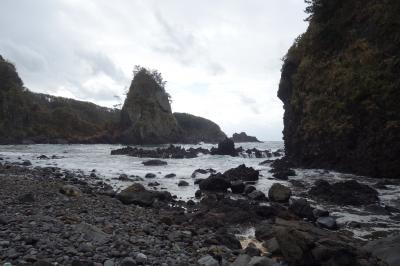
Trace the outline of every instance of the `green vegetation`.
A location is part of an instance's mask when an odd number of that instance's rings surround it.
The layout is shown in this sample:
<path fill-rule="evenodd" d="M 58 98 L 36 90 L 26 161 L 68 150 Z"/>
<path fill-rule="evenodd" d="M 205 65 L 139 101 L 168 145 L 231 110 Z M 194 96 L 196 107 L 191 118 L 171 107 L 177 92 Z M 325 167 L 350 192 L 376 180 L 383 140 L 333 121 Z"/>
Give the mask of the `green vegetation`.
<path fill-rule="evenodd" d="M 288 156 L 303 165 L 315 164 L 372 176 L 400 177 L 400 91 L 400 55 L 398 51 L 400 44 L 400 2 L 395 0 L 370 1 L 360 0 L 307 0 L 310 26 L 307 31 L 297 39 L 284 59 L 281 81 L 278 95 L 284 103 L 285 113 L 285 121 L 284 138 Z"/>
<path fill-rule="evenodd" d="M 64 142 L 71 142 L 83 141 L 84 139 L 98 135 L 113 127 L 119 116 L 118 110 L 101 107 L 91 103 L 31 92 L 25 88 L 14 66 L 0 57 L 0 143 L 12 143 L 33 142 L 43 143 Z"/>

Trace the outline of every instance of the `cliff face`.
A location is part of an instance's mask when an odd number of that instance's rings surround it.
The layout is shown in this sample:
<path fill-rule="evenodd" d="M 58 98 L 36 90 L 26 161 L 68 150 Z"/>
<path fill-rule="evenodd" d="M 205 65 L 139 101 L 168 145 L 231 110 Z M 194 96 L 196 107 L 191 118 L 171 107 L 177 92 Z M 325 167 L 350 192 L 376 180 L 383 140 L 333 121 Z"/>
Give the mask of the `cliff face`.
<path fill-rule="evenodd" d="M 225 139 L 226 137 L 225 133 L 223 132 L 217 124 L 207 119 L 189 114 L 185 113 L 175 113 L 173 114 L 176 119 L 181 130 L 182 130 L 184 142 L 191 143 L 197 143 L 202 141 L 208 143 L 217 143 Z"/>
<path fill-rule="evenodd" d="M 37 143 L 53 143 L 80 142 L 103 132 L 110 128 L 117 119 L 118 111 L 98 106 L 94 104 L 80 101 L 31 92 L 25 88 L 14 66 L 0 57 L 0 144 Z"/>
<path fill-rule="evenodd" d="M 174 143 L 178 142 L 182 133 L 179 128 L 176 120 L 172 113 L 168 95 L 163 88 L 162 80 L 157 80 L 157 74 L 153 73 L 145 68 L 141 68 L 136 72 L 128 93 L 125 102 L 121 111 L 121 118 L 120 127 L 121 133 L 118 138 L 120 142 L 128 144 L 151 144 Z"/>
<path fill-rule="evenodd" d="M 400 0 L 340 0 L 336 1 L 326 0 L 312 0 L 307 10 L 310 14 L 310 25 L 306 32 L 296 40 L 284 59 L 278 97 L 284 102 L 284 138 L 287 157 L 299 166 L 329 168 L 370 176 L 400 178 L 400 54 L 398 50 L 400 46 Z"/>

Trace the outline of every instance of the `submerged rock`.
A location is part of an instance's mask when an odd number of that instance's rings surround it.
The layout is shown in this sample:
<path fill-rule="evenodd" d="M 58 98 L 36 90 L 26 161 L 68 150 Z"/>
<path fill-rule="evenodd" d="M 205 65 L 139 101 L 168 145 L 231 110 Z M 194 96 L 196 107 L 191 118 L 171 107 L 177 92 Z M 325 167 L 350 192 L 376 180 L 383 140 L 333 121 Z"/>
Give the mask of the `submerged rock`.
<path fill-rule="evenodd" d="M 165 161 L 159 160 L 148 160 L 141 163 L 146 166 L 161 166 L 169 164 Z"/>
<path fill-rule="evenodd" d="M 340 205 L 352 205 L 356 206 L 372 204 L 379 201 L 378 192 L 374 189 L 367 185 L 361 184 L 354 180 L 347 181 L 330 184 L 324 180 L 317 180 L 314 185 L 309 191 L 310 195 L 315 198 L 324 200 L 328 202 Z"/>

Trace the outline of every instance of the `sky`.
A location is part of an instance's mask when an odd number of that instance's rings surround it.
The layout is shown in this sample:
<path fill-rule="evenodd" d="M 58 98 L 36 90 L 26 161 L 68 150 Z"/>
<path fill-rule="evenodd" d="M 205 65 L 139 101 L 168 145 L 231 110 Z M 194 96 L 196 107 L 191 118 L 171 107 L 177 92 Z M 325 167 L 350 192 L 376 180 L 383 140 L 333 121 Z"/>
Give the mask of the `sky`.
<path fill-rule="evenodd" d="M 296 38 L 307 29 L 304 0 L 112 0 L 0 0 L 0 54 L 15 65 L 27 88 L 33 91 L 82 100 L 110 107 L 123 102 L 131 81 L 134 66 L 139 65 L 160 71 L 167 82 L 166 89 L 172 97 L 172 111 L 185 112 L 204 117 L 216 122 L 226 134 L 244 131 L 263 140 L 282 140 L 283 106 L 277 96 L 282 59 Z"/>

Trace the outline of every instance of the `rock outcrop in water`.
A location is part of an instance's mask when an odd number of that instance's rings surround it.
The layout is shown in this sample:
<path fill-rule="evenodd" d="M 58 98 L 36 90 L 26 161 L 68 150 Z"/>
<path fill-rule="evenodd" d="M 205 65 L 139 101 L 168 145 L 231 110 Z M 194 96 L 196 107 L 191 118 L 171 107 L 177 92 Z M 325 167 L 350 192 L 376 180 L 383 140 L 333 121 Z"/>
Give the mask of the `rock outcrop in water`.
<path fill-rule="evenodd" d="M 225 139 L 226 137 L 225 133 L 222 131 L 218 125 L 210 120 L 200 117 L 185 113 L 172 113 L 177 121 L 179 126 L 182 131 L 185 144 L 186 143 L 196 143 L 200 142 L 213 143 L 217 143 Z"/>
<path fill-rule="evenodd" d="M 178 142 L 182 133 L 174 116 L 173 116 L 169 100 L 169 96 L 165 90 L 162 78 L 156 78 L 161 76 L 157 72 L 153 72 L 143 68 L 138 68 L 135 74 L 121 112 L 120 130 L 121 132 L 118 138 L 119 142 L 130 144 L 151 144 L 174 143 Z"/>
<path fill-rule="evenodd" d="M 284 104 L 284 138 L 287 157 L 298 166 L 328 168 L 364 175 L 377 177 L 400 178 L 400 78 L 400 58 L 398 50 L 400 43 L 400 2 L 395 0 L 382 1 L 342 0 L 337 1 L 323 0 L 312 0 L 308 8 L 310 25 L 305 33 L 298 38 L 285 56 L 278 95 Z"/>
<path fill-rule="evenodd" d="M 232 137 L 232 139 L 235 143 L 252 142 L 261 142 L 256 137 L 252 136 L 248 136 L 245 132 L 240 132 L 242 133 L 234 133 Z"/>

